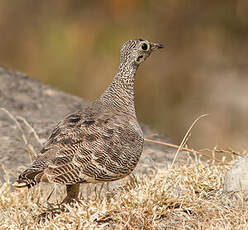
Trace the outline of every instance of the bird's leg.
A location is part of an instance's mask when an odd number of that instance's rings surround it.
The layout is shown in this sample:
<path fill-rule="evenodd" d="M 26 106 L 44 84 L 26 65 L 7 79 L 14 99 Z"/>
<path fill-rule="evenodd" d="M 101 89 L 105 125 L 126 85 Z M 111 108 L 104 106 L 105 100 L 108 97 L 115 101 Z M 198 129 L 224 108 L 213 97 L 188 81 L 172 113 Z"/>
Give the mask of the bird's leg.
<path fill-rule="evenodd" d="M 65 198 L 62 203 L 70 203 L 74 200 L 78 200 L 78 199 L 80 184 L 75 184 L 71 185 L 66 185 L 67 196 Z"/>
<path fill-rule="evenodd" d="M 64 204 L 69 204 L 78 199 L 80 184 L 75 184 L 71 185 L 66 185 L 67 196 L 65 198 L 59 206 L 60 207 L 56 208 L 51 207 L 46 211 L 37 216 L 37 219 L 39 223 L 46 220 L 47 218 L 49 219 L 53 218 L 58 214 L 62 212 L 68 211 L 63 205 Z M 48 198 L 49 199 L 51 195 L 51 193 Z M 62 207 L 61 205 L 62 204 Z"/>

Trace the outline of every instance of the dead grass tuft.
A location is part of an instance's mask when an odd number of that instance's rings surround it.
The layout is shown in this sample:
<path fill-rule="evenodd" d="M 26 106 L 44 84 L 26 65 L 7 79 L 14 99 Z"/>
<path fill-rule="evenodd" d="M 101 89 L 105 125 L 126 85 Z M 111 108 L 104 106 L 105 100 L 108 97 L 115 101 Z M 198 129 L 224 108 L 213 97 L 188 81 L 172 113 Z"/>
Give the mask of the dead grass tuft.
<path fill-rule="evenodd" d="M 119 229 L 162 229 L 166 228 L 175 229 L 239 229 L 247 226 L 248 216 L 247 202 L 241 199 L 225 202 L 222 192 L 222 187 L 224 175 L 229 166 L 221 165 L 217 165 L 213 163 L 202 162 L 196 159 L 191 163 L 176 163 L 171 167 L 153 170 L 150 175 L 136 175 L 135 178 L 129 178 L 123 179 L 119 187 L 112 188 L 107 192 L 101 192 L 100 186 L 96 186 L 96 191 L 94 192 L 95 185 L 83 186 L 92 192 L 82 191 L 82 202 L 73 206 L 67 206 L 68 211 L 59 213 L 52 219 L 47 218 L 42 222 L 38 222 L 37 216 L 49 209 L 46 199 L 51 191 L 51 186 L 47 186 L 43 184 L 39 187 L 28 190 L 20 190 L 12 191 L 10 183 L 6 182 L 0 186 L 0 226 L 4 229 L 33 229 L 35 225 L 39 229 L 92 229 L 96 228 Z M 56 200 L 62 200 L 62 192 L 56 194 Z"/>

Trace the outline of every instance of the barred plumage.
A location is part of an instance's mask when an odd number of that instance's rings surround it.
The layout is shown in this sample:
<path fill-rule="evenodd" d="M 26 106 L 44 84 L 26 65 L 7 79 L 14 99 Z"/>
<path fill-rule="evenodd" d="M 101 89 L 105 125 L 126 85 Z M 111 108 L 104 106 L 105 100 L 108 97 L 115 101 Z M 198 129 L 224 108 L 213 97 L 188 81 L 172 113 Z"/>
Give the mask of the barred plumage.
<path fill-rule="evenodd" d="M 136 117 L 134 103 L 134 76 L 139 65 L 155 50 L 164 46 L 141 39 L 128 41 L 121 47 L 120 66 L 112 82 L 105 92 L 96 100 L 90 103 L 84 110 L 76 112 L 68 116 L 57 124 L 32 166 L 19 175 L 15 187 L 31 187 L 42 181 L 45 182 L 63 184 L 67 186 L 67 196 L 64 201 L 69 202 L 73 199 L 77 198 L 79 190 L 79 183 L 94 183 L 117 180 L 126 176 L 132 172 L 137 164 L 143 149 L 143 134 Z"/>

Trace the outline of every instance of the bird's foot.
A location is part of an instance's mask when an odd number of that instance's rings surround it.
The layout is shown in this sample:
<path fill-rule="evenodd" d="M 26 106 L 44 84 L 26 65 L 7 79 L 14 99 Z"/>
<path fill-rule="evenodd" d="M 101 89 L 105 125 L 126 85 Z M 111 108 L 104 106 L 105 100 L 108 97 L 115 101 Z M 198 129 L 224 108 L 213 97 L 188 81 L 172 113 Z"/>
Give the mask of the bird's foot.
<path fill-rule="evenodd" d="M 57 205 L 49 204 L 49 207 L 42 213 L 35 217 L 37 218 L 35 218 L 38 222 L 39 223 L 47 221 L 45 220 L 50 220 L 54 218 L 61 213 L 67 211 L 64 207 L 65 206 L 63 206 L 59 204 Z"/>
<path fill-rule="evenodd" d="M 76 203 L 81 203 L 79 199 L 74 197 L 69 196 L 67 195 L 61 203 L 60 205 L 64 206 L 67 205 L 72 205 Z"/>

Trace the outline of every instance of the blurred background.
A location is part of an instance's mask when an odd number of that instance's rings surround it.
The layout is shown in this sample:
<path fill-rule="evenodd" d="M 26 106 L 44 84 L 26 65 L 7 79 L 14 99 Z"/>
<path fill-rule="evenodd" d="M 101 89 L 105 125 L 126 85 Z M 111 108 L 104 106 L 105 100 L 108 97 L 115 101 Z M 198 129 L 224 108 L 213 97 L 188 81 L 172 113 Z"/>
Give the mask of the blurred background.
<path fill-rule="evenodd" d="M 188 128 L 197 117 L 206 113 L 211 115 L 199 121 L 193 129 L 189 144 L 195 148 L 230 147 L 238 149 L 248 149 L 248 28 L 248 0 L 210 0 L 206 1 L 190 0 L 108 0 L 97 1 L 93 0 L 76 1 L 58 0 L 42 1 L 20 0 L 5 1 L 0 0 L 0 65 L 15 70 L 22 71 L 35 78 L 69 93 L 91 100 L 97 97 L 107 86 L 111 82 L 119 63 L 119 50 L 122 43 L 129 39 L 141 38 L 165 44 L 165 48 L 152 55 L 139 69 L 136 78 L 136 109 L 139 120 L 165 135 L 174 143 L 180 143 Z"/>

